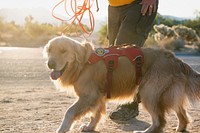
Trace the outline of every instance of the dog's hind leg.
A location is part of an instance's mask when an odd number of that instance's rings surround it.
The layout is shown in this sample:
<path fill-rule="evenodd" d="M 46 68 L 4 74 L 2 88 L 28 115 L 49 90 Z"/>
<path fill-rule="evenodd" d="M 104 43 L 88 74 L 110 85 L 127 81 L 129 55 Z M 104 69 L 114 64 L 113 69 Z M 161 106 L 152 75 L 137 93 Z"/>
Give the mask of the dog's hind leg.
<path fill-rule="evenodd" d="M 177 115 L 179 121 L 176 131 L 181 132 L 185 132 L 188 124 L 189 122 L 189 121 L 186 110 L 182 107 L 180 107 L 176 110 L 174 111 L 176 111 L 176 115 Z"/>
<path fill-rule="evenodd" d="M 134 133 L 162 133 L 163 131 L 163 129 L 166 123 L 165 117 L 165 113 L 163 112 L 157 111 L 147 108 L 147 110 L 150 114 L 152 118 L 152 125 L 150 127 L 143 131 L 134 131 Z"/>
<path fill-rule="evenodd" d="M 166 123 L 165 117 L 165 113 L 163 109 L 159 107 L 150 107 L 152 108 L 147 108 L 147 110 L 150 114 L 152 118 L 152 124 L 149 128 L 145 130 L 145 133 L 159 133 L 163 132 L 163 129 Z"/>
<path fill-rule="evenodd" d="M 145 107 L 147 111 L 148 111 L 151 116 L 152 120 L 152 125 L 144 131 L 138 131 L 135 133 L 162 133 L 163 131 L 163 129 L 166 123 L 165 116 L 166 112 L 166 108 L 162 103 L 162 99 L 158 98 L 158 96 L 157 95 L 153 95 L 156 93 L 152 92 L 152 95 L 150 95 L 144 91 L 140 93 L 141 98 L 141 102 L 142 102 L 144 109 Z"/>

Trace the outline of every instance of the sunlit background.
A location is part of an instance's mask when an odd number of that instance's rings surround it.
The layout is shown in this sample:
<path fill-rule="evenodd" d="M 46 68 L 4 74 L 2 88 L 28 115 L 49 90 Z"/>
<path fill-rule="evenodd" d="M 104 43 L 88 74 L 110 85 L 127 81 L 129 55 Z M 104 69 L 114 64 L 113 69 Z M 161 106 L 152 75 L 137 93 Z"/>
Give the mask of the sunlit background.
<path fill-rule="evenodd" d="M 162 15 L 170 15 L 178 17 L 190 18 L 194 18 L 195 16 L 195 12 L 198 10 L 200 10 L 200 1 L 198 0 L 159 0 L 159 5 L 158 12 Z M 59 2 L 61 0 L 32 0 L 34 1 L 26 0 L 1 0 L 0 5 L 0 9 L 5 8 L 33 8 L 40 7 L 45 8 L 49 10 L 51 10 L 55 4 Z M 100 10 L 95 17 L 98 18 L 105 18 L 107 14 L 107 7 L 108 3 L 107 0 L 99 0 L 99 4 Z"/>
<path fill-rule="evenodd" d="M 20 28 L 16 25 L 25 26 L 20 29 L 26 31 L 22 33 L 24 33 L 30 37 L 30 36 L 35 39 L 39 38 L 41 33 L 45 31 L 45 35 L 61 34 L 57 32 L 61 32 L 65 27 L 64 25 L 60 25 L 61 21 L 52 16 L 52 10 L 54 11 L 53 13 L 58 17 L 65 20 L 69 20 L 71 17 L 67 15 L 64 9 L 64 3 L 62 3 L 53 10 L 54 7 L 60 2 L 65 0 L 32 0 L 33 1 L 27 0 L 1 0 L 0 5 L 0 19 L 4 22 L 8 22 L 8 23 L 12 22 L 10 27 L 7 23 L 7 28 L 12 27 L 13 33 L 9 33 L 5 35 L 5 31 L 1 36 L 9 38 L 8 34 L 11 35 L 15 34 L 19 34 L 14 31 L 15 28 Z M 181 24 L 194 28 L 199 35 L 198 20 L 200 16 L 200 0 L 159 0 L 158 13 L 161 16 L 156 19 L 155 24 L 160 24 L 160 19 L 163 24 L 162 18 L 164 18 L 164 24 L 171 27 L 174 25 Z M 105 32 L 106 27 L 101 26 L 106 26 L 107 22 L 107 16 L 108 0 L 98 0 L 99 7 L 99 11 L 97 13 L 96 0 L 91 0 L 89 1 L 94 2 L 91 10 L 94 16 L 95 22 L 94 31 L 92 36 L 96 38 L 91 40 L 96 40 L 102 37 L 97 37 L 97 33 L 100 29 L 104 28 L 100 34 L 103 34 L 103 40 L 98 43 L 106 43 L 106 30 Z M 66 0 L 66 8 L 70 15 L 73 16 L 73 13 L 71 12 L 70 1 L 77 1 L 79 6 L 83 4 L 84 0 Z M 86 12 L 81 22 L 90 29 L 89 16 Z M 79 26 L 73 26 L 69 25 L 73 31 L 78 31 L 74 29 Z M 52 27 L 47 24 L 52 24 L 60 27 Z M 184 20 L 192 20 L 195 22 L 187 22 Z M 71 21 L 64 21 L 66 23 L 70 25 Z M 38 25 L 44 23 L 47 25 Z M 67 31 L 71 32 L 70 30 Z M 19 31 L 21 30 L 16 30 Z M 26 41 L 21 41 L 24 42 Z"/>

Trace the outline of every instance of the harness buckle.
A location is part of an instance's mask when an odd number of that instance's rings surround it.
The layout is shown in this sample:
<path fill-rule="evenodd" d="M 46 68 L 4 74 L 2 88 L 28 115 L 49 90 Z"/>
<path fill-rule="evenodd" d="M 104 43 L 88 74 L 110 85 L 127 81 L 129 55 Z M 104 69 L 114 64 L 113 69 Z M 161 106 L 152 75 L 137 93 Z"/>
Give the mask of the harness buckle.
<path fill-rule="evenodd" d="M 109 71 L 113 71 L 114 64 L 114 60 L 110 60 L 108 63 L 108 69 Z"/>

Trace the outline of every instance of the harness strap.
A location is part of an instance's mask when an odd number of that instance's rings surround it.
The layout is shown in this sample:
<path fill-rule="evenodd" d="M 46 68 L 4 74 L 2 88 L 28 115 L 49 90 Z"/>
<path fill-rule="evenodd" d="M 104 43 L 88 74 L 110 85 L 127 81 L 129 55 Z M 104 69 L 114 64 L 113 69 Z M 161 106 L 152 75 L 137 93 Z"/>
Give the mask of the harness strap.
<path fill-rule="evenodd" d="M 136 62 L 135 66 L 136 74 L 136 85 L 139 85 L 142 78 L 142 68 L 141 70 L 142 66 L 142 61 L 141 56 L 138 56 L 135 61 Z"/>
<path fill-rule="evenodd" d="M 105 89 L 106 87 L 105 92 L 106 90 L 105 94 L 107 94 L 107 98 L 111 98 L 111 93 L 112 85 L 112 81 L 114 66 L 114 62 L 115 64 L 114 60 L 110 60 L 108 63 L 107 72 L 107 79 Z"/>

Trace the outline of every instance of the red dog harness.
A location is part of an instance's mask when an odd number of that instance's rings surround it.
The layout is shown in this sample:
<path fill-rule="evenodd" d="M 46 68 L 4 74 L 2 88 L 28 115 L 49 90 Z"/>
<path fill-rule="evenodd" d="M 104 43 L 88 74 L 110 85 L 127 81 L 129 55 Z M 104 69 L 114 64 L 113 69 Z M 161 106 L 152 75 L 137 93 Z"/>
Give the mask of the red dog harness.
<path fill-rule="evenodd" d="M 141 67 L 144 61 L 144 57 L 142 52 L 141 49 L 134 46 L 130 46 L 132 47 L 123 48 L 119 47 L 101 48 L 97 48 L 95 52 L 90 55 L 88 62 L 89 64 L 93 64 L 99 61 L 100 60 L 104 60 L 108 71 L 107 74 L 107 79 L 105 87 L 106 95 L 107 93 L 107 98 L 110 98 L 111 96 L 110 89 L 111 91 L 112 85 L 112 75 L 113 71 L 117 68 L 118 62 L 118 57 L 120 56 L 124 56 L 128 57 L 130 61 L 134 64 L 136 72 L 136 83 L 138 86 L 141 80 L 142 73 L 141 71 Z"/>

